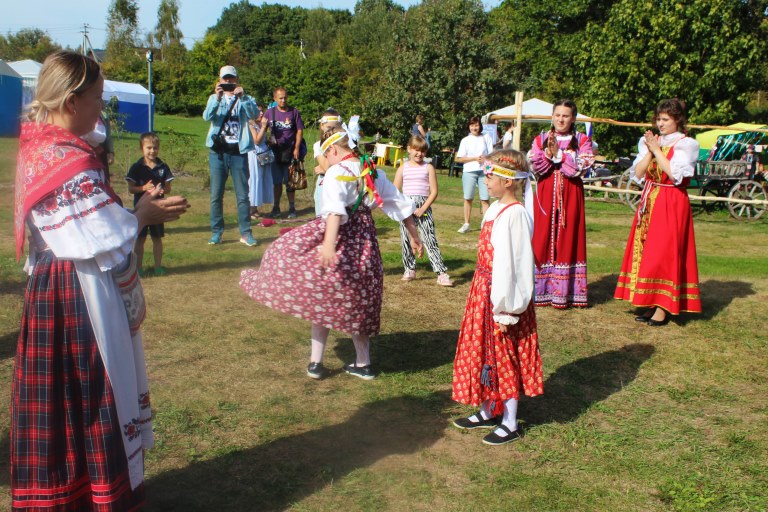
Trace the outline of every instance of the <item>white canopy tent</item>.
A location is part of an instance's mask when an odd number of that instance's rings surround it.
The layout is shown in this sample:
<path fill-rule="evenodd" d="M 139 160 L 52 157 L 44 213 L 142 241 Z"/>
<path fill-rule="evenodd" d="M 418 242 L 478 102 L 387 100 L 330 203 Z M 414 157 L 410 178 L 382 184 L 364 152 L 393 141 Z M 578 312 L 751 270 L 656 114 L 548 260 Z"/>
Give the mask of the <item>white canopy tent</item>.
<path fill-rule="evenodd" d="M 22 77 L 22 106 L 25 106 L 33 100 L 35 92 L 37 86 L 38 76 L 43 65 L 35 60 L 27 59 L 8 63 L 11 68 Z"/>

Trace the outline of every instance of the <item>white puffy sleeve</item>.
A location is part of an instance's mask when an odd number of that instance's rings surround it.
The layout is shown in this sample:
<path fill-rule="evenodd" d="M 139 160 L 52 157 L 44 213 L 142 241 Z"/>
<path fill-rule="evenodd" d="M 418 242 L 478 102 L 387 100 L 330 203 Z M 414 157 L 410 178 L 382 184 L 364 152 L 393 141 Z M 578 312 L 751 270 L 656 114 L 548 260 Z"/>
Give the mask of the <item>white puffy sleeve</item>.
<path fill-rule="evenodd" d="M 671 172 L 674 178 L 675 185 L 679 185 L 684 178 L 693 176 L 695 172 L 696 163 L 698 159 L 700 145 L 694 138 L 686 137 L 677 142 L 673 147 L 673 154 L 670 163 Z"/>
<path fill-rule="evenodd" d="M 43 199 L 31 209 L 28 223 L 35 231 L 32 236 L 40 236 L 45 243 L 58 258 L 70 260 L 83 260 L 94 259 L 102 272 L 118 267 L 133 250 L 138 228 L 138 219 L 116 202 L 105 190 L 104 177 L 101 171 L 94 170 L 79 173 Z"/>
<path fill-rule="evenodd" d="M 382 210 L 389 218 L 398 222 L 402 222 L 413 214 L 416 208 L 414 202 L 400 192 L 388 178 L 386 174 L 383 170 L 378 170 L 375 185 L 383 201 Z"/>
<path fill-rule="evenodd" d="M 323 182 L 322 193 L 322 208 L 319 216 L 325 219 L 328 215 L 335 214 L 341 216 L 341 224 L 347 223 L 348 218 L 346 207 L 350 202 L 352 206 L 356 197 L 356 183 L 339 180 L 338 176 L 353 176 L 347 170 L 337 164 L 330 167 L 326 172 L 325 178 Z"/>
<path fill-rule="evenodd" d="M 644 137 L 641 137 L 638 142 L 637 151 L 637 155 L 630 169 L 630 175 L 635 177 L 635 169 L 637 165 L 649 151 L 647 146 L 645 143 Z"/>
<path fill-rule="evenodd" d="M 518 204 L 510 207 L 501 214 L 494 222 L 491 234 L 491 243 L 494 250 L 492 276 L 491 293 L 494 321 L 501 324 L 513 325 L 517 323 L 520 315 L 528 308 L 534 293 L 534 260 L 531 242 L 532 224 L 528 214 L 522 205 Z"/>

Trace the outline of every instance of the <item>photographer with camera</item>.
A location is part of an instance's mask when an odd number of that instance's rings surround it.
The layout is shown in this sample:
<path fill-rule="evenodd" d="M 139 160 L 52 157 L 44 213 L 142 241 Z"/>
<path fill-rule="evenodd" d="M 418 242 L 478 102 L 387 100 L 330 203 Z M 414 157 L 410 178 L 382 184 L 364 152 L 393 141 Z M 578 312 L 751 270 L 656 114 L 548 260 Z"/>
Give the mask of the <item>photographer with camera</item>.
<path fill-rule="evenodd" d="M 220 79 L 208 101 L 202 117 L 211 123 L 206 139 L 206 146 L 210 148 L 209 159 L 211 204 L 210 209 L 210 218 L 212 234 L 209 245 L 221 245 L 224 228 L 223 211 L 223 198 L 227 177 L 231 173 L 236 195 L 240 242 L 250 247 L 257 245 L 257 241 L 253 238 L 250 223 L 250 206 L 248 192 L 249 169 L 247 153 L 254 148 L 254 142 L 248 126 L 248 119 L 259 117 L 259 110 L 255 101 L 244 93 L 243 87 L 239 84 L 236 68 L 227 64 L 220 69 Z"/>

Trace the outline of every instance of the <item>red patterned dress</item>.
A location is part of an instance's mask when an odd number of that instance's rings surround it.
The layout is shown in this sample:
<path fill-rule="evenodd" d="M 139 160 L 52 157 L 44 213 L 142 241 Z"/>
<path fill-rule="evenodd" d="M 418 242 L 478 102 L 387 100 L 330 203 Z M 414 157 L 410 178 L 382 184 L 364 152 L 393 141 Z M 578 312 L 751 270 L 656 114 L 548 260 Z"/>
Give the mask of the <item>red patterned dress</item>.
<path fill-rule="evenodd" d="M 355 211 L 354 206 L 358 197 L 357 183 L 346 178 L 359 178 L 361 171 L 359 162 L 347 160 L 328 168 L 323 187 L 322 216 L 279 237 L 265 252 L 259 269 L 247 269 L 241 272 L 240 285 L 251 298 L 271 308 L 347 334 L 373 336 L 379 334 L 383 287 L 383 265 L 369 202 L 363 201 Z M 382 210 L 394 220 L 402 221 L 413 213 L 414 203 L 401 194 L 387 178 L 383 171 L 378 171 L 375 187 L 382 200 Z M 329 214 L 341 215 L 342 219 L 336 246 L 338 264 L 329 268 L 323 268 L 318 259 L 318 249 L 322 246 L 325 234 L 325 218 Z"/>
<path fill-rule="evenodd" d="M 679 134 L 666 135 L 661 141 L 662 150 L 670 162 L 673 174 L 680 174 L 679 184 L 675 185 L 664 172 L 659 169 L 655 158 L 651 163 L 645 175 L 646 181 L 642 196 L 629 236 L 614 298 L 626 300 L 639 307 L 660 307 L 674 315 L 684 312 L 701 312 L 696 250 L 691 208 L 686 190 L 698 153 L 698 145 L 694 140 Z M 644 156 L 645 144 L 641 141 L 636 162 Z"/>
<path fill-rule="evenodd" d="M 459 337 L 453 371 L 453 400 L 468 405 L 478 406 L 488 400 L 494 402 L 493 411 L 503 410 L 501 402 L 511 398 L 518 399 L 521 392 L 532 397 L 543 393 L 542 365 L 539 349 L 533 294 L 533 259 L 530 242 L 530 228 L 527 213 L 519 203 L 501 206 L 497 201 L 488 209 L 479 237 L 477 266 L 469 292 Z M 509 324 L 509 331 L 501 334 L 496 325 L 498 321 Z"/>
<path fill-rule="evenodd" d="M 529 156 L 535 173 L 539 175 L 534 208 L 534 225 L 533 248 L 536 260 L 536 291 L 535 302 L 537 306 L 550 306 L 563 309 L 571 306 L 584 307 L 588 306 L 587 293 L 587 263 L 585 205 L 582 175 L 589 170 L 594 160 L 591 139 L 583 134 L 577 133 L 573 135 L 556 135 L 560 153 L 553 158 L 547 157 L 545 151 L 548 134 L 540 134 L 534 141 Z M 575 135 L 577 150 L 572 150 L 571 140 Z"/>

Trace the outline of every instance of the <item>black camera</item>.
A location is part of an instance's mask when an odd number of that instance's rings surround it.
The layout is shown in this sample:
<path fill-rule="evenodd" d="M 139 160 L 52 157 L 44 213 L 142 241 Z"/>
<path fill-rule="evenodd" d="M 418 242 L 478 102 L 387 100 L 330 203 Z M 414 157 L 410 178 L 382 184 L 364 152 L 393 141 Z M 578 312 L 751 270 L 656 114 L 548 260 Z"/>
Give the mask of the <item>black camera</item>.
<path fill-rule="evenodd" d="M 231 83 L 223 83 L 219 84 L 223 91 L 230 92 L 234 91 L 237 86 L 237 84 Z"/>

